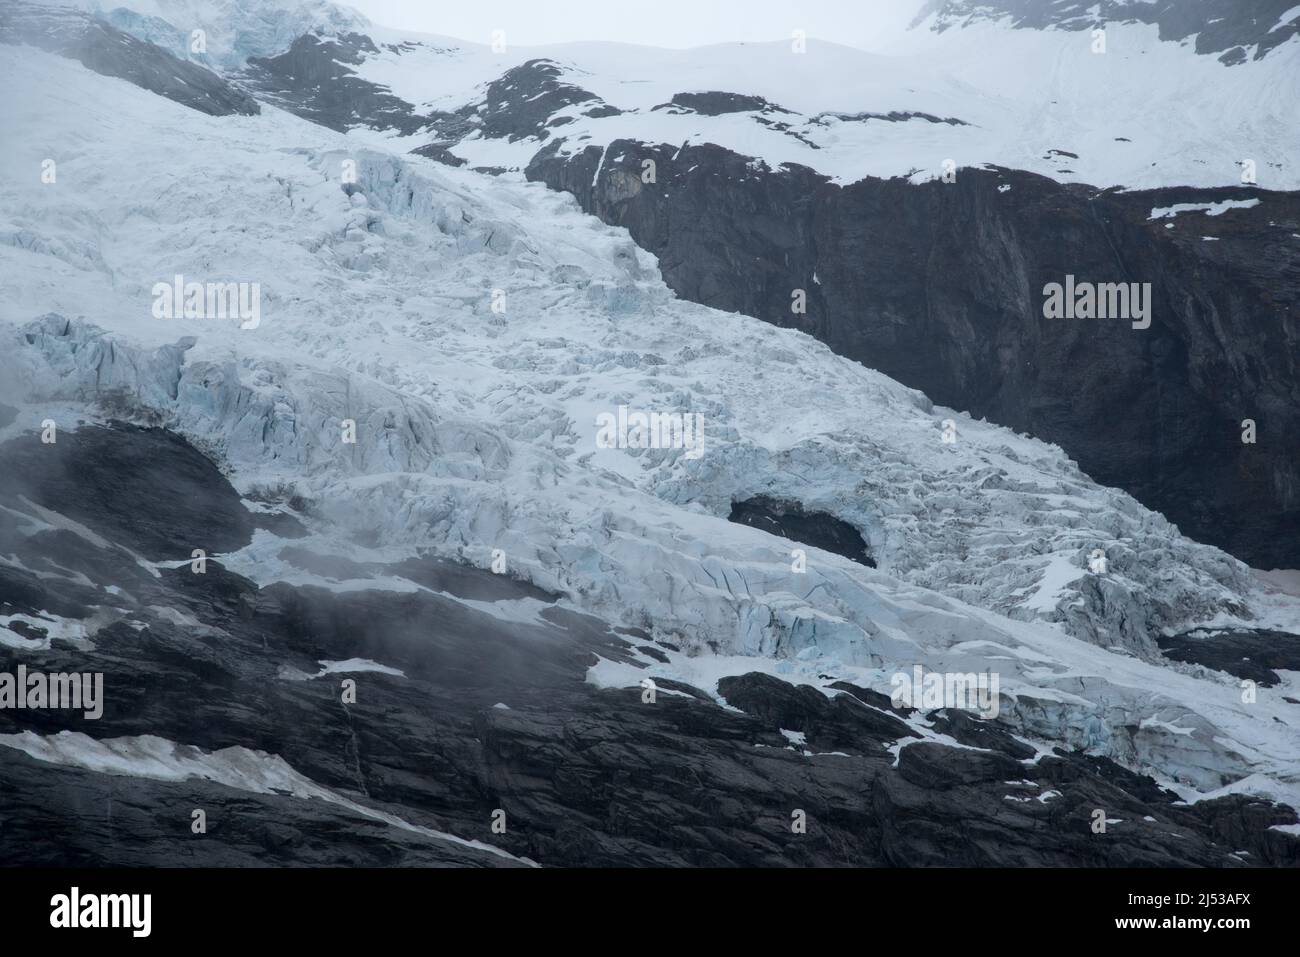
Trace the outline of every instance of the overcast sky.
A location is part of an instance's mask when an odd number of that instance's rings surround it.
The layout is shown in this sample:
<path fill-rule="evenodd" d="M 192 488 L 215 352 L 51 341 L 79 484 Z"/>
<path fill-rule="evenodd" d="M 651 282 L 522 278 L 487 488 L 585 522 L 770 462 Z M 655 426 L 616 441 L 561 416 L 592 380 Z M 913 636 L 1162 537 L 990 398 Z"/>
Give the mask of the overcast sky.
<path fill-rule="evenodd" d="M 923 0 L 454 0 L 340 0 L 382 25 L 488 43 L 494 29 L 504 29 L 509 44 L 528 45 L 585 40 L 609 40 L 678 48 L 730 41 L 760 41 L 788 38 L 795 29 L 804 29 L 809 36 L 874 50 L 886 51 L 890 34 L 904 28 Z"/>

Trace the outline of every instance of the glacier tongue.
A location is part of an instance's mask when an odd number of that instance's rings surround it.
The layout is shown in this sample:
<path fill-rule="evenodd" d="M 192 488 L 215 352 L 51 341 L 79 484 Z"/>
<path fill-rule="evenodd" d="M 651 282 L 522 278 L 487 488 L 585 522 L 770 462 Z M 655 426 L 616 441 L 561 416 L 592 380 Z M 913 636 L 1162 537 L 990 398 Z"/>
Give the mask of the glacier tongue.
<path fill-rule="evenodd" d="M 381 150 L 273 110 L 215 121 L 35 51 L 2 48 L 0 71 L 9 86 L 0 206 L 20 242 L 0 244 L 0 269 L 19 280 L 0 308 L 0 401 L 19 410 L 0 434 L 115 415 L 174 428 L 228 469 L 241 492 L 308 500 L 319 544 L 346 553 L 358 540 L 507 567 L 581 608 L 669 640 L 681 649 L 649 674 L 723 673 L 774 667 L 812 685 L 847 677 L 887 693 L 894 670 L 999 671 L 1003 721 L 1028 738 L 1091 749 L 1203 792 L 1239 785 L 1296 802 L 1298 765 L 1292 716 L 1275 696 L 1244 705 L 1235 679 L 1160 659 L 1154 636 L 1214 617 L 1248 619 L 1258 598 L 1247 568 L 1218 550 L 1196 544 L 1123 493 L 1095 485 L 1059 449 L 932 405 L 923 395 L 837 356 L 805 334 L 676 300 L 660 280 L 655 259 L 545 187 L 486 178 Z M 732 503 L 761 494 L 829 514 L 859 529 L 879 569 L 727 521 Z M 258 282 L 263 321 L 253 330 L 228 320 L 152 318 L 152 287 L 178 275 L 197 282 Z M 619 409 L 704 416 L 703 450 L 600 447 L 596 422 Z M 275 544 L 260 536 L 227 564 L 265 585 Z M 34 176 L 50 143 L 77 144 L 61 161 L 57 186 Z M 89 235 L 96 239 L 80 256 L 59 255 Z"/>

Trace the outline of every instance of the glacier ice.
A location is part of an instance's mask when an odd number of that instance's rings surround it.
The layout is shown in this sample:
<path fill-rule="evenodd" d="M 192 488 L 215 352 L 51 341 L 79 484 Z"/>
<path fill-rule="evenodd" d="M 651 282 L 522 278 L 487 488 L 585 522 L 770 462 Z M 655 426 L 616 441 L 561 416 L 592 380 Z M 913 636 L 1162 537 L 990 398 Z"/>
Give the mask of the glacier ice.
<path fill-rule="evenodd" d="M 388 151 L 376 139 L 334 134 L 270 107 L 257 117 L 206 118 L 37 51 L 3 48 L 0 71 L 9 85 L 0 205 L 22 243 L 0 244 L 0 271 L 18 278 L 0 305 L 0 401 L 19 409 L 0 437 L 56 421 L 125 416 L 177 430 L 219 462 L 244 494 L 274 490 L 310 501 L 314 537 L 341 550 L 373 540 L 395 553 L 420 549 L 486 566 L 499 549 L 514 572 L 607 619 L 669 638 L 681 650 L 649 675 L 694 675 L 706 689 L 729 669 L 772 669 L 812 685 L 832 671 L 887 692 L 891 671 L 921 663 L 930 671 L 1001 671 L 1001 720 L 1026 738 L 1091 749 L 1206 794 L 1239 782 L 1294 804 L 1300 784 L 1293 720 L 1273 697 L 1246 706 L 1227 676 L 1161 660 L 1154 636 L 1212 619 L 1248 620 L 1264 599 L 1245 565 L 1194 541 L 1123 493 L 1094 484 L 1060 449 L 948 410 L 799 333 L 678 300 L 661 282 L 654 258 L 544 186 L 492 179 Z M 796 501 L 856 526 L 879 561 L 875 570 L 814 548 L 795 572 L 789 542 L 727 521 L 732 502 L 759 495 Z M 148 289 L 176 274 L 261 283 L 263 323 L 252 331 L 231 322 L 152 318 Z M 703 414 L 707 439 L 698 461 L 678 449 L 601 449 L 596 441 L 597 417 L 620 407 Z M 57 191 L 30 175 L 51 141 L 79 144 L 62 163 Z M 230 566 L 267 584 L 261 537 Z M 943 420 L 958 422 L 958 442 L 942 441 Z M 1095 549 L 1107 555 L 1105 574 L 1089 571 Z M 69 255 L 91 234 L 98 253 Z M 355 163 L 356 182 L 342 182 L 344 160 Z M 345 422 L 355 423 L 356 444 L 343 441 Z M 180 137 L 184 152 L 159 147 Z"/>

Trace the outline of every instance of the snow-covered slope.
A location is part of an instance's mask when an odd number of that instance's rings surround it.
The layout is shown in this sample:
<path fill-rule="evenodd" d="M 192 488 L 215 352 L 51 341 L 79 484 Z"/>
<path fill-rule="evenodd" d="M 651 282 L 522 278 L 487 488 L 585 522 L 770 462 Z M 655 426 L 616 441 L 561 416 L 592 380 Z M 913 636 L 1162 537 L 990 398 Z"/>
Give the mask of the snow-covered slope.
<path fill-rule="evenodd" d="M 174 428 L 225 465 L 241 493 L 312 502 L 314 550 L 394 558 L 420 548 L 488 567 L 497 553 L 514 572 L 607 619 L 670 639 L 678 650 L 649 672 L 709 684 L 725 673 L 770 669 L 814 684 L 845 675 L 887 693 L 895 670 L 1001 671 L 1004 723 L 1030 739 L 1089 748 L 1204 793 L 1229 786 L 1295 801 L 1298 791 L 1293 676 L 1247 705 L 1235 678 L 1159 658 L 1154 638 L 1204 620 L 1239 621 L 1263 611 L 1279 622 L 1296 613 L 1292 598 L 1260 592 L 1242 564 L 1194 542 L 1122 493 L 1094 485 L 1058 449 L 951 412 L 797 333 L 674 299 L 649 254 L 545 187 L 479 176 L 376 148 L 371 137 L 341 136 L 272 108 L 252 117 L 210 118 L 34 49 L 1 47 L 5 87 L 0 238 L 1 401 L 19 410 L 1 435 L 99 416 L 104 405 Z M 860 529 L 880 567 L 876 570 L 812 547 L 798 570 L 793 543 L 726 520 L 732 503 L 761 493 L 833 515 Z M 154 318 L 154 285 L 186 281 L 258 283 L 259 321 Z M 703 415 L 703 451 L 599 448 L 597 420 L 620 410 Z M 315 580 L 279 559 L 283 541 L 264 531 L 222 563 L 258 582 Z M 592 681 L 636 684 L 640 674 L 600 668 Z M 57 159 L 57 181 L 41 182 L 42 160 Z M 343 443 L 346 420 L 356 422 L 356 444 Z"/>
<path fill-rule="evenodd" d="M 420 131 L 402 141 L 406 150 L 438 143 L 473 167 L 522 171 L 541 146 L 563 139 L 566 153 L 623 139 L 678 145 L 711 142 L 775 166 L 801 164 L 848 184 L 867 176 L 935 178 L 947 168 L 992 164 L 1104 187 L 1223 186 L 1241 183 L 1242 161 L 1251 160 L 1258 184 L 1275 190 L 1300 186 L 1300 139 L 1293 106 L 1300 97 L 1300 18 L 1274 0 L 1249 15 L 1223 4 L 1049 4 L 1034 0 L 975 5 L 953 2 L 925 4 L 911 29 L 882 41 L 883 52 L 866 52 L 817 38 L 672 51 L 605 42 L 495 48 L 468 40 L 418 34 L 376 25 L 349 8 L 317 0 L 76 0 L 120 28 L 209 66 L 239 71 L 250 57 L 273 59 L 251 69 L 250 83 L 318 117 L 322 98 L 338 124 Z M 535 59 L 554 63 L 557 82 L 585 94 L 557 99 L 525 130 L 493 131 L 490 114 L 514 103 L 499 98 L 513 88 L 505 73 Z M 356 110 L 355 89 L 335 90 L 338 74 L 400 100 L 397 112 Z M 301 59 L 273 62 L 307 33 L 340 40 Z M 680 98 L 702 93 L 735 94 L 720 114 Z M 205 30 L 206 52 L 194 54 L 189 40 L 194 29 Z M 1093 29 L 1105 30 L 1104 52 L 1098 52 Z M 468 121 L 447 123 L 447 113 Z"/>

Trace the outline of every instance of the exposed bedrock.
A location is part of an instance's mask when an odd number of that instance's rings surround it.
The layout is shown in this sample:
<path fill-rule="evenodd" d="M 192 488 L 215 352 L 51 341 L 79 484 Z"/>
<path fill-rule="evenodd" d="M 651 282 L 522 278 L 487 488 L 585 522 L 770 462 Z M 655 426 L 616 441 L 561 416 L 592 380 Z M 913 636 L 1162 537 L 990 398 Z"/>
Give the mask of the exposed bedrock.
<path fill-rule="evenodd" d="M 1300 636 L 1269 629 L 1219 628 L 1205 628 L 1178 635 L 1158 638 L 1158 642 L 1165 656 L 1176 661 L 1193 662 L 1257 682 L 1260 686 L 1269 687 L 1279 685 L 1281 679 L 1274 669 L 1300 672 Z"/>
<path fill-rule="evenodd" d="M 763 495 L 733 503 L 729 519 L 734 522 L 754 527 L 796 542 L 827 550 L 873 568 L 876 564 L 861 534 L 854 526 L 827 513 L 805 509 L 799 502 L 786 502 Z"/>

